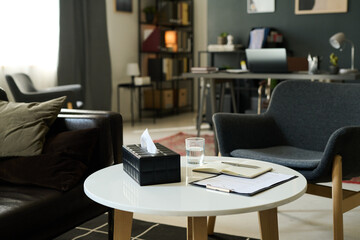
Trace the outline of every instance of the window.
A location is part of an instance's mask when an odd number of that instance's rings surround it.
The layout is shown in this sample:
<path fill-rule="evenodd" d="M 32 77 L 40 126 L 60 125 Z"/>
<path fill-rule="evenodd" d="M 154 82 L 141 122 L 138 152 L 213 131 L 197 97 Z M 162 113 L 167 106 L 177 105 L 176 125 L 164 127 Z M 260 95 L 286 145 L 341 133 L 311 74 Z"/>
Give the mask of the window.
<path fill-rule="evenodd" d="M 5 73 L 9 72 L 27 72 L 28 74 L 32 72 L 37 75 L 49 75 L 56 76 L 58 58 L 59 38 L 59 0 L 0 0 L 0 65 Z M 48 86 L 53 84 L 44 84 Z"/>

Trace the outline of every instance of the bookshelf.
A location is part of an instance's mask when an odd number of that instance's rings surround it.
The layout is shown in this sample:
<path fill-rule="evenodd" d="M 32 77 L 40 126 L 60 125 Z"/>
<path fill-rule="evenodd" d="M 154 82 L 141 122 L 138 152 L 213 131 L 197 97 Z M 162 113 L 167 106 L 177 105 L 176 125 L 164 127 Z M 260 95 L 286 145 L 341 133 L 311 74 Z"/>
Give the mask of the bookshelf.
<path fill-rule="evenodd" d="M 149 110 L 156 111 L 160 115 L 164 112 L 177 112 L 188 109 L 193 110 L 194 95 L 193 90 L 193 79 L 181 77 L 182 73 L 189 72 L 193 64 L 193 0 L 138 0 L 139 22 L 139 64 L 142 75 L 150 75 L 153 86 L 152 94 L 149 90 L 144 90 L 144 97 L 143 110 Z M 172 105 L 168 102 L 172 93 Z M 152 99 L 152 103 L 147 102 Z"/>

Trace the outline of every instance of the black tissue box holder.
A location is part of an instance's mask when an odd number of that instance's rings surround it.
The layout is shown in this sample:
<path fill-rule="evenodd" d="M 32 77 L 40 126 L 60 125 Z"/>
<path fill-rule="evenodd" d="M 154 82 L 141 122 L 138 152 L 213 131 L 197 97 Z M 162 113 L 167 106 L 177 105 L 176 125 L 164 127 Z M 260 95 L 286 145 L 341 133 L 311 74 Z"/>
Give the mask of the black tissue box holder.
<path fill-rule="evenodd" d="M 138 144 L 123 146 L 123 167 L 124 171 L 134 179 L 140 186 L 149 185 L 168 183 L 179 182 L 181 181 L 180 164 L 180 155 L 162 145 L 158 143 L 155 143 L 158 152 L 154 154 L 150 153 L 145 149 L 141 148 L 140 144 Z"/>

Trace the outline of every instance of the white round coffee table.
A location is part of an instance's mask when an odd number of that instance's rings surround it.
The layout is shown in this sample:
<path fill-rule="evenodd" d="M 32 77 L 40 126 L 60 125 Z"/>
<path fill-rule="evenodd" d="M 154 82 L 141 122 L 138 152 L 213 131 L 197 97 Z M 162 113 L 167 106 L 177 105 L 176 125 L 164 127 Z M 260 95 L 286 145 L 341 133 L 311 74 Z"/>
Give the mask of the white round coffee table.
<path fill-rule="evenodd" d="M 250 197 L 232 193 L 225 193 L 194 186 L 188 183 L 192 181 L 212 175 L 201 173 L 197 173 L 190 171 L 194 166 L 187 164 L 184 157 L 181 158 L 181 182 L 177 183 L 153 185 L 147 186 L 140 186 L 127 174 L 123 170 L 122 164 L 114 165 L 98 171 L 89 176 L 84 183 L 84 190 L 87 196 L 96 202 L 111 208 L 115 209 L 114 220 L 114 239 L 130 239 L 132 219 L 134 211 L 137 213 L 170 216 L 188 216 L 188 239 L 201 240 L 207 239 L 207 216 L 214 216 L 244 213 L 258 211 L 259 213 L 260 227 L 262 239 L 278 239 L 277 207 L 298 199 L 305 193 L 307 184 L 306 179 L 299 173 L 293 170 L 279 165 L 252 160 L 251 163 L 264 164 L 271 166 L 274 172 L 276 172 L 299 176 L 298 177 L 282 184 Z M 205 162 L 220 161 L 220 157 L 205 157 Z M 240 162 L 245 161 L 241 159 L 221 157 L 221 160 L 227 160 L 232 161 L 237 160 Z"/>

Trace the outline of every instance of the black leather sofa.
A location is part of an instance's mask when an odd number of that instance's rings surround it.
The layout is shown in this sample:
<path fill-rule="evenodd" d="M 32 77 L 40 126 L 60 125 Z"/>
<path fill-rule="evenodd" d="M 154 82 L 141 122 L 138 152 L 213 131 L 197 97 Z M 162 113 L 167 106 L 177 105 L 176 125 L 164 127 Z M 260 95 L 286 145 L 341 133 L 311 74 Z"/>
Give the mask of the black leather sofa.
<path fill-rule="evenodd" d="M 109 209 L 94 202 L 85 195 L 83 189 L 83 182 L 88 175 L 97 170 L 113 164 L 121 162 L 122 156 L 122 118 L 120 114 L 116 113 L 101 111 L 73 110 L 63 109 L 51 127 L 48 135 L 55 134 L 66 131 L 75 131 L 80 129 L 99 128 L 98 135 L 98 141 L 93 149 L 91 161 L 88 164 L 88 169 L 87 173 L 77 185 L 66 192 L 48 188 L 29 185 L 23 185 L 8 183 L 0 180 L 0 239 L 51 239 L 109 210 Z M 0 87 L 0 97 L 3 101 L 6 97 L 4 92 Z"/>

